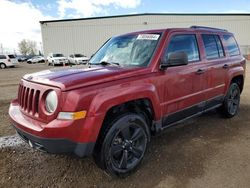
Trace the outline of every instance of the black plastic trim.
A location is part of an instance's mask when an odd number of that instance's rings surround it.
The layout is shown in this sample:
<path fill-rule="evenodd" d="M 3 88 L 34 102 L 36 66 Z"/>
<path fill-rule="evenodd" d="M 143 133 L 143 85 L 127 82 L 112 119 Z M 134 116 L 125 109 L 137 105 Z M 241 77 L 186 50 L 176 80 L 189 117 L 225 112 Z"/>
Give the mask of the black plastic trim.
<path fill-rule="evenodd" d="M 59 139 L 43 138 L 32 135 L 14 126 L 15 129 L 19 136 L 26 142 L 35 149 L 36 149 L 50 153 L 55 154 L 72 153 L 80 157 L 89 156 L 91 156 L 94 148 L 95 144 L 94 142 L 84 143 L 76 143 L 66 139 Z"/>
<path fill-rule="evenodd" d="M 192 106 L 185 109 L 168 115 L 163 117 L 162 122 L 162 127 L 165 128 L 172 126 L 176 124 L 184 121 L 193 117 L 201 115 L 203 113 L 218 107 L 221 105 L 224 99 L 224 95 L 220 95 L 220 96 L 215 97 L 207 101 L 202 102 Z"/>

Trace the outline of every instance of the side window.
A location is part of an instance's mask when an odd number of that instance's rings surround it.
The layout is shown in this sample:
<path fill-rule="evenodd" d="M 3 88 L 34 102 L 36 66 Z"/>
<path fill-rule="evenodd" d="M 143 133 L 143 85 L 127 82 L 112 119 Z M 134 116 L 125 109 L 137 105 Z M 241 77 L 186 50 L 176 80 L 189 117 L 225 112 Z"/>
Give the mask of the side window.
<path fill-rule="evenodd" d="M 167 58 L 168 58 L 171 53 L 178 52 L 185 52 L 188 56 L 188 62 L 199 61 L 200 59 L 198 47 L 196 37 L 194 34 L 186 34 L 184 35 L 176 35 L 172 37 L 168 46 L 166 54 Z"/>
<path fill-rule="evenodd" d="M 206 34 L 202 34 L 202 39 L 205 47 L 206 57 L 208 59 L 214 59 L 222 57 L 224 57 L 224 53 L 221 42 L 219 38 L 219 36 L 215 35 Z"/>
<path fill-rule="evenodd" d="M 6 59 L 6 56 L 4 55 L 0 55 L 0 59 Z"/>
<path fill-rule="evenodd" d="M 240 54 L 240 51 L 234 37 L 231 35 L 224 35 L 223 37 L 226 43 L 227 49 L 229 53 L 230 56 L 235 56 Z"/>

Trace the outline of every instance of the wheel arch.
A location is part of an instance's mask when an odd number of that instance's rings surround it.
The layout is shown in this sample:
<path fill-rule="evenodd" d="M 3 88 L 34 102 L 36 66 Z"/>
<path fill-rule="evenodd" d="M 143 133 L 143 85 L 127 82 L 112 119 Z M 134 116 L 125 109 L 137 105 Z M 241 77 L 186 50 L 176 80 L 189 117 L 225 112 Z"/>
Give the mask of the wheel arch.
<path fill-rule="evenodd" d="M 94 116 L 100 114 L 104 114 L 106 115 L 109 110 L 118 106 L 122 106 L 122 105 L 135 102 L 136 103 L 141 102 L 143 101 L 146 105 L 146 103 L 151 106 L 154 115 L 154 119 L 156 120 L 160 118 L 161 116 L 160 104 L 159 99 L 154 86 L 150 86 L 144 89 L 140 87 L 130 89 L 122 88 L 113 93 L 107 92 L 101 92 L 94 97 L 90 105 L 89 110 L 89 116 Z"/>
<path fill-rule="evenodd" d="M 241 92 L 243 91 L 244 83 L 244 76 L 242 75 L 236 75 L 231 78 L 231 82 L 229 83 L 237 83 L 239 87 Z"/>

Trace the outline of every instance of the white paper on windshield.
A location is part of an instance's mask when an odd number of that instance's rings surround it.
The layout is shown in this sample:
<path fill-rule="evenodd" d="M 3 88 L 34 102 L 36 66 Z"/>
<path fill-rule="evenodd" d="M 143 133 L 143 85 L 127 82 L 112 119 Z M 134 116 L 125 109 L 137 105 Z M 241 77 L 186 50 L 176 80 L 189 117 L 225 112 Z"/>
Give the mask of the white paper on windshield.
<path fill-rule="evenodd" d="M 156 34 L 139 34 L 137 38 L 137 40 L 158 40 L 158 39 L 160 35 Z"/>

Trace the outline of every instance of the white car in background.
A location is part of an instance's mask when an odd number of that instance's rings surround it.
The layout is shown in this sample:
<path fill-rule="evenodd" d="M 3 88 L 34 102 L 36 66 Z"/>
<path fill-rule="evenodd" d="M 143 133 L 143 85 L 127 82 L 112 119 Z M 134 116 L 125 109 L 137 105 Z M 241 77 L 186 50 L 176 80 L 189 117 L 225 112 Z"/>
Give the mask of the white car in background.
<path fill-rule="evenodd" d="M 14 67 L 19 64 L 17 60 L 15 55 L 11 54 L 7 55 L 0 55 L 0 67 L 1 69 L 5 69 L 7 67 Z"/>
<path fill-rule="evenodd" d="M 44 63 L 45 61 L 44 57 L 40 56 L 35 56 L 27 60 L 27 63 L 31 64 L 36 63 Z"/>
<path fill-rule="evenodd" d="M 70 56 L 69 54 L 68 60 L 70 64 L 75 64 L 77 65 L 82 64 L 86 64 L 88 62 L 89 58 L 82 54 L 71 54 Z"/>
<path fill-rule="evenodd" d="M 54 65 L 52 66 L 59 65 L 64 65 L 68 63 L 68 60 L 67 59 L 63 54 L 59 53 L 50 53 L 47 58 L 48 64 L 49 65 Z"/>

